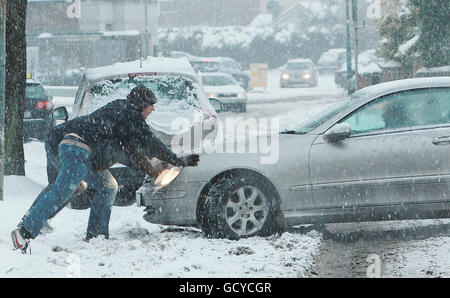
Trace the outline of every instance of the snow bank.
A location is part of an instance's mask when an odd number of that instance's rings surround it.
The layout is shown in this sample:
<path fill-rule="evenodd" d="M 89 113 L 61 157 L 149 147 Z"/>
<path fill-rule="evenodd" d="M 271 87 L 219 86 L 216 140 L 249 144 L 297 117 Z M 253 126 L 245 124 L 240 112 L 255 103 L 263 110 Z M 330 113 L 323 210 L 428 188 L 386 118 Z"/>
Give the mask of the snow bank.
<path fill-rule="evenodd" d="M 9 234 L 16 226 L 46 182 L 45 167 L 45 160 L 42 143 L 32 142 L 25 145 L 25 157 L 33 163 L 27 165 L 27 177 L 5 176 L 5 186 L 4 201 L 0 201 L 0 217 L 2 221 L 0 228 L 0 278 L 9 277 L 238 277 L 302 277 L 311 265 L 321 243 L 321 236 L 316 232 L 311 232 L 305 235 L 289 233 L 265 238 L 256 237 L 237 241 L 218 239 L 210 239 L 203 237 L 199 230 L 192 228 L 187 229 L 149 224 L 142 217 L 144 210 L 135 206 L 125 207 L 114 207 L 110 224 L 111 239 L 94 239 L 87 243 L 82 241 L 87 225 L 89 210 L 81 210 L 63 209 L 50 223 L 54 230 L 50 233 L 42 234 L 31 242 L 32 255 L 23 255 L 18 251 L 13 251 Z"/>
<path fill-rule="evenodd" d="M 108 240 L 101 238 L 91 240 L 89 244 L 82 241 L 85 231 L 89 214 L 88 210 L 78 211 L 65 208 L 51 221 L 54 232 L 41 235 L 31 242 L 32 255 L 23 255 L 17 251 L 12 250 L 9 233 L 16 225 L 42 187 L 26 177 L 5 177 L 5 201 L 0 202 L 0 215 L 2 219 L 2 225 L 0 229 L 0 277 L 65 277 L 69 276 L 90 277 L 302 277 L 312 263 L 313 257 L 318 251 L 321 238 L 317 231 L 304 235 L 286 233 L 281 236 L 273 236 L 265 238 L 256 237 L 237 241 L 204 238 L 198 229 L 190 229 L 168 230 L 164 227 L 147 223 L 142 218 L 142 209 L 135 206 L 127 207 L 114 207 L 110 226 L 112 238 Z"/>

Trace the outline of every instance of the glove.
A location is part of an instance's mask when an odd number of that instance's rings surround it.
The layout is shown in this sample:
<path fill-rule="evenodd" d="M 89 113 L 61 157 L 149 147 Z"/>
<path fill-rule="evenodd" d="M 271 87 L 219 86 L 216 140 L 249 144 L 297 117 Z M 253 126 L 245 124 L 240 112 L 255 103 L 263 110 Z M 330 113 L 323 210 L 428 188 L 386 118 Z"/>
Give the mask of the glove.
<path fill-rule="evenodd" d="M 180 162 L 180 165 L 184 167 L 189 167 L 187 166 L 195 167 L 197 166 L 200 159 L 198 154 L 193 154 L 185 156 L 179 158 Z"/>

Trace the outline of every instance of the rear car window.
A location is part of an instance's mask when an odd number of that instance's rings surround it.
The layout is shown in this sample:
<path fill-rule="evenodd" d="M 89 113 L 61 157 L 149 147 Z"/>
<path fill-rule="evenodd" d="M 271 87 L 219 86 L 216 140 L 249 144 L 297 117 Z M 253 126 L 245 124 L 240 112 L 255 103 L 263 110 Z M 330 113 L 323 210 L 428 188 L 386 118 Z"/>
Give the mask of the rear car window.
<path fill-rule="evenodd" d="M 25 92 L 26 96 L 24 96 L 28 99 L 43 99 L 47 98 L 47 96 L 44 89 L 41 84 L 35 83 L 27 83 L 26 86 L 26 90 Z"/>
<path fill-rule="evenodd" d="M 163 75 L 159 76 L 138 76 L 131 78 L 119 78 L 101 81 L 97 83 L 87 90 L 83 101 L 83 105 L 88 105 L 87 114 L 97 109 L 114 100 L 126 98 L 132 89 L 139 85 L 143 85 L 152 90 L 155 94 L 158 100 L 158 109 L 163 109 L 176 103 L 180 109 L 187 109 L 190 107 L 198 107 L 199 105 L 197 85 L 190 79 L 180 76 L 172 76 Z"/>

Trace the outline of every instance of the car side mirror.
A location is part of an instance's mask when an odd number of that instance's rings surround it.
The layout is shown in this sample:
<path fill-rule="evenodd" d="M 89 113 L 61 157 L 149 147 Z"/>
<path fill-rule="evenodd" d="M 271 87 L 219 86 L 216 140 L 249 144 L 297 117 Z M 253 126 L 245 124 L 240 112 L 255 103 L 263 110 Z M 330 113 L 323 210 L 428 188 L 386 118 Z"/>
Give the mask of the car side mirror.
<path fill-rule="evenodd" d="M 338 123 L 327 131 L 324 135 L 324 138 L 329 142 L 334 143 L 345 139 L 351 136 L 352 134 L 352 130 L 349 124 L 345 123 Z"/>
<path fill-rule="evenodd" d="M 216 112 L 219 113 L 223 111 L 223 105 L 221 101 L 219 99 L 211 97 L 210 99 L 209 97 L 209 102 Z"/>
<path fill-rule="evenodd" d="M 57 107 L 52 111 L 52 115 L 54 120 L 60 120 L 67 121 L 69 117 L 68 118 L 68 113 L 66 108 L 64 107 Z"/>

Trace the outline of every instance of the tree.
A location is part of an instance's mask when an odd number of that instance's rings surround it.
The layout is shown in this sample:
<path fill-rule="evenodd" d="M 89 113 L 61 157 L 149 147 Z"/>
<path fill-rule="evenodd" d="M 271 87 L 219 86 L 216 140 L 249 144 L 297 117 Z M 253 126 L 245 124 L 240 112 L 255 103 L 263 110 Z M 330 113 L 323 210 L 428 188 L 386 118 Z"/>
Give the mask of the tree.
<path fill-rule="evenodd" d="M 446 0 L 410 0 L 411 8 L 414 17 L 417 21 L 417 24 L 421 33 L 417 43 L 417 50 L 424 65 L 428 68 L 442 66 L 450 64 L 450 24 L 449 20 L 450 12 L 450 1 Z"/>
<path fill-rule="evenodd" d="M 26 80 L 26 37 L 25 30 L 26 18 L 27 0 L 8 0 L 6 12 L 6 40 L 5 101 L 5 165 L 4 167 L 5 175 L 25 175 L 23 140 L 23 122 L 24 104 Z"/>
<path fill-rule="evenodd" d="M 450 2 L 447 0 L 409 0 L 408 4 L 392 15 L 385 16 L 382 20 L 379 27 L 380 34 L 383 38 L 383 42 L 378 46 L 378 55 L 388 60 L 400 62 L 405 69 L 412 69 L 413 61 L 418 58 L 426 67 L 436 67 L 450 64 L 450 23 L 447 18 L 450 14 Z"/>

